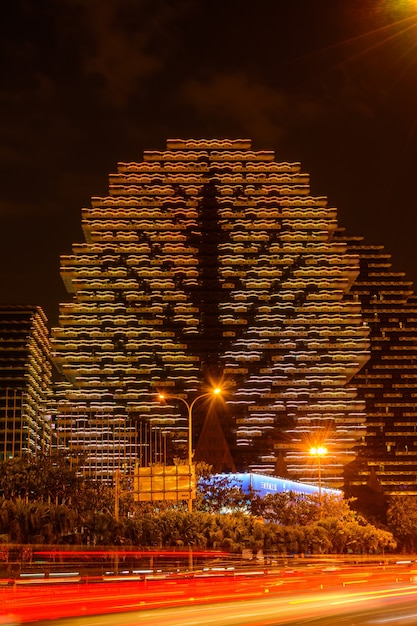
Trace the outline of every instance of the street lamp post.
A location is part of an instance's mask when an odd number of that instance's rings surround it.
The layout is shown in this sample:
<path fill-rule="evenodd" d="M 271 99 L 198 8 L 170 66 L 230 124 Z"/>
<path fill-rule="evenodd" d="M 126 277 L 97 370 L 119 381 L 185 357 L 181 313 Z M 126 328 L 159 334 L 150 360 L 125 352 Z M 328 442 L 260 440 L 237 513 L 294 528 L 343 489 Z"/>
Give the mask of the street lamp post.
<path fill-rule="evenodd" d="M 221 388 L 217 387 L 210 391 L 203 393 L 198 396 L 190 403 L 185 399 L 181 396 L 161 393 L 158 396 L 160 400 L 173 399 L 181 401 L 185 405 L 187 409 L 188 417 L 188 464 L 191 469 L 193 461 L 192 442 L 192 429 L 193 409 L 197 401 L 201 399 L 206 398 L 212 396 L 217 396 L 222 392 Z M 191 496 L 188 500 L 188 509 L 191 513 L 192 509 L 192 501 Z"/>
<path fill-rule="evenodd" d="M 310 447 L 310 455 L 317 458 L 318 474 L 319 498 L 319 500 L 320 516 L 322 512 L 322 495 L 321 472 L 321 458 L 327 455 L 327 448 L 321 445 Z"/>

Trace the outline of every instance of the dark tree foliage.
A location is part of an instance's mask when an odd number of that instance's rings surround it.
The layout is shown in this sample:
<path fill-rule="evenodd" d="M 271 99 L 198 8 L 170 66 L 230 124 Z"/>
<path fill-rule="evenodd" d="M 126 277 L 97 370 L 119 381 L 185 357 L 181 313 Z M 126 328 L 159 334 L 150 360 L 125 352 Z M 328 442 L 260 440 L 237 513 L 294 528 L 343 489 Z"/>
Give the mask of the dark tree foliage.
<path fill-rule="evenodd" d="M 405 553 L 415 553 L 417 549 L 417 498 L 412 496 L 390 497 L 387 515 L 387 521 L 389 530 L 394 534 L 398 541 L 400 550 Z"/>
<path fill-rule="evenodd" d="M 76 468 L 70 466 L 66 459 L 59 457 L 20 458 L 12 459 L 0 464 L 0 542 L 16 544 L 124 545 L 147 547 L 186 547 L 224 550 L 234 553 L 263 551 L 271 555 L 294 553 L 353 552 L 357 553 L 378 552 L 395 548 L 395 542 L 391 533 L 370 524 L 350 507 L 350 502 L 342 498 L 323 495 L 319 502 L 317 496 L 301 496 L 293 493 L 277 494 L 261 498 L 255 494 L 245 495 L 239 485 L 231 485 L 225 476 L 213 477 L 209 466 L 202 464 L 197 468 L 198 489 L 192 512 L 188 511 L 186 502 L 135 503 L 128 488 L 129 484 L 123 479 L 119 507 L 119 520 L 115 515 L 115 491 L 113 486 L 79 477 Z M 413 511 L 417 506 L 414 501 L 401 509 L 400 503 L 393 502 L 390 511 L 390 527 L 401 539 L 402 545 L 414 548 L 413 524 L 417 526 Z"/>
<path fill-rule="evenodd" d="M 77 476 L 76 470 L 71 467 L 67 459 L 61 455 L 50 456 L 46 455 L 40 455 L 36 457 L 27 456 L 17 457 L 4 461 L 0 465 L 0 496 L 9 499 L 19 498 L 28 501 L 38 501 L 60 503 L 64 503 L 73 497 L 82 481 Z"/>

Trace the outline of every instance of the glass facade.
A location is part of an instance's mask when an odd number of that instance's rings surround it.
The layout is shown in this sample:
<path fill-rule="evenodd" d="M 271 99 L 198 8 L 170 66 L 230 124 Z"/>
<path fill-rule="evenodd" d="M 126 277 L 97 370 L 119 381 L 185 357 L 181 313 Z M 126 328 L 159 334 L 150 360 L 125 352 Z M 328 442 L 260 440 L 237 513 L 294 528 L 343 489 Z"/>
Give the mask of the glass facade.
<path fill-rule="evenodd" d="M 417 300 L 413 290 L 413 285 L 402 272 L 394 271 L 390 256 L 381 245 L 369 245 L 360 237 L 345 237 L 350 253 L 360 255 L 360 273 L 351 290 L 361 304 L 363 316 L 370 328 L 371 358 L 365 366 L 355 377 L 353 381 L 357 387 L 359 396 L 366 404 L 366 438 L 349 477 L 349 485 L 365 485 L 375 477 L 384 492 L 391 495 L 417 495 Z"/>
<path fill-rule="evenodd" d="M 49 405 L 51 398 L 51 384 L 52 366 L 50 357 L 49 336 L 46 316 L 40 307 L 26 305 L 0 305 L 0 461 L 26 454 L 35 455 L 41 452 L 46 453 L 50 450 L 52 427 Z"/>

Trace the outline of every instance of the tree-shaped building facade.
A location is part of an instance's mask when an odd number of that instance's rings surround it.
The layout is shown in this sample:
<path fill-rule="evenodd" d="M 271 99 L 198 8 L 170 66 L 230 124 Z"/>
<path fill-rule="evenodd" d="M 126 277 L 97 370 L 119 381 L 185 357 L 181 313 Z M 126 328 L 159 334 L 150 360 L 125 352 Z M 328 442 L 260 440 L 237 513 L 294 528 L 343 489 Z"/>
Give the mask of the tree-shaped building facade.
<path fill-rule="evenodd" d="M 352 459 L 353 445 L 364 436 L 364 406 L 350 380 L 368 360 L 368 329 L 361 316 L 360 303 L 348 293 L 359 271 L 359 255 L 347 253 L 346 243 L 332 238 L 338 225 L 336 209 L 328 207 L 326 198 L 311 196 L 308 175 L 301 173 L 300 164 L 276 161 L 273 151 L 253 151 L 249 140 L 169 140 L 165 151 L 145 151 L 143 161 L 119 164 L 117 174 L 110 176 L 109 196 L 92 198 L 92 207 L 83 210 L 82 221 L 85 243 L 74 244 L 72 254 L 61 257 L 61 274 L 73 301 L 61 305 L 59 327 L 52 330 L 54 360 L 70 383 L 63 388 L 60 408 L 64 447 L 85 451 L 105 475 L 106 468 L 121 466 L 131 454 L 142 462 L 155 462 L 156 441 L 164 439 L 173 455 L 187 440 L 187 424 L 180 405 L 160 405 L 156 393 L 162 389 L 191 399 L 211 379 L 228 385 L 226 403 L 216 412 L 237 468 L 274 474 L 279 457 L 284 454 L 287 470 L 294 478 L 317 481 L 316 467 L 307 461 L 309 444 L 325 440 L 330 454 L 322 470 L 327 483 L 341 485 L 343 465 Z M 204 404 L 195 412 L 194 447 L 208 417 Z M 210 463 L 210 449 L 200 441 L 197 448 Z M 142 424 L 152 425 L 153 429 L 145 438 Z"/>

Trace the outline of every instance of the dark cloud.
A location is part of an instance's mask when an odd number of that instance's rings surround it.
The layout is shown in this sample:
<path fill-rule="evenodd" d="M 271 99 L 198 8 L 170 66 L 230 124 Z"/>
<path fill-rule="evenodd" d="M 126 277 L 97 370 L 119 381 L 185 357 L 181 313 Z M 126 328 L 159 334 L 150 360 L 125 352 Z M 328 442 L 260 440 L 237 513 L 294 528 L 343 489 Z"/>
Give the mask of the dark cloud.
<path fill-rule="evenodd" d="M 105 103 L 118 109 L 127 105 L 132 97 L 140 91 L 147 79 L 162 72 L 168 63 L 168 59 L 175 51 L 177 43 L 170 33 L 189 7 L 188 2 L 169 3 L 158 0 L 152 2 L 120 0 L 107 1 L 97 0 L 63 0 L 67 5 L 79 9 L 78 17 L 80 30 L 84 32 L 85 44 L 84 56 L 80 59 L 81 70 L 86 77 L 98 81 Z"/>
<path fill-rule="evenodd" d="M 266 145 L 276 144 L 291 127 L 307 119 L 316 120 L 325 113 L 318 102 L 302 100 L 294 94 L 274 88 L 255 80 L 250 79 L 243 71 L 233 73 L 217 73 L 204 82 L 195 80 L 191 80 L 185 83 L 183 90 L 185 103 L 198 113 L 202 117 L 222 117 L 232 127 L 236 125 L 245 130 L 247 135 Z"/>
<path fill-rule="evenodd" d="M 91 38 L 89 48 L 83 63 L 83 71 L 88 75 L 99 77 L 103 82 L 103 90 L 107 101 L 116 106 L 124 106 L 137 88 L 139 80 L 149 76 L 160 70 L 163 63 L 160 54 L 154 53 L 147 50 L 152 34 L 142 23 L 137 30 L 129 29 L 118 17 L 123 7 L 123 2 L 107 3 L 93 0 L 89 2 L 79 2 L 86 14 L 88 25 L 88 33 Z"/>

